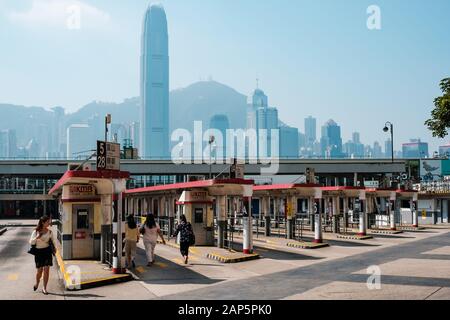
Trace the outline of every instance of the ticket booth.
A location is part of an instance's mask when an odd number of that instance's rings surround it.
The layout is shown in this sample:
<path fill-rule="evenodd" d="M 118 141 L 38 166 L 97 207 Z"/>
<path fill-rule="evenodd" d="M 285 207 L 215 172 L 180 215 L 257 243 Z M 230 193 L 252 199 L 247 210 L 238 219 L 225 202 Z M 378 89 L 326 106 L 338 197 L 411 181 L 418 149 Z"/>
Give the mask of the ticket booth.
<path fill-rule="evenodd" d="M 121 190 L 125 190 L 125 183 L 129 176 L 129 172 L 118 172 L 103 173 L 92 171 L 67 171 L 48 193 L 59 200 L 58 238 L 61 244 L 60 252 L 63 260 L 101 260 L 108 263 L 113 264 L 114 257 L 120 257 L 118 252 L 112 252 L 111 245 L 113 237 L 117 236 L 117 226 L 114 234 L 113 223 L 119 224 L 117 215 L 113 215 L 114 210 L 119 211 L 118 202 L 113 199 Z M 122 222 L 119 230 L 123 231 Z"/>
<path fill-rule="evenodd" d="M 214 246 L 214 226 L 213 207 L 212 209 L 213 202 L 207 191 L 184 191 L 177 202 L 178 210 L 179 215 L 184 214 L 188 222 L 192 224 L 193 229 L 196 239 L 196 245 L 201 246 Z"/>

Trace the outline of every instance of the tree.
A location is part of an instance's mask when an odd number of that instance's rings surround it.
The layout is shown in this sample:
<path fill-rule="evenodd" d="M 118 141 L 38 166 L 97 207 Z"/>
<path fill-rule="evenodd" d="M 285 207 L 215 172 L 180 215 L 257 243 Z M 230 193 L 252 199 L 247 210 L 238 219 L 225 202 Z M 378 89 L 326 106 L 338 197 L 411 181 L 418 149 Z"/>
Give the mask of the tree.
<path fill-rule="evenodd" d="M 443 93 L 443 96 L 437 97 L 434 101 L 435 109 L 431 113 L 432 118 L 426 121 L 425 124 L 432 133 L 434 138 L 435 137 L 443 138 L 448 135 L 448 130 L 450 127 L 450 78 L 445 78 L 440 82 L 440 86 Z"/>

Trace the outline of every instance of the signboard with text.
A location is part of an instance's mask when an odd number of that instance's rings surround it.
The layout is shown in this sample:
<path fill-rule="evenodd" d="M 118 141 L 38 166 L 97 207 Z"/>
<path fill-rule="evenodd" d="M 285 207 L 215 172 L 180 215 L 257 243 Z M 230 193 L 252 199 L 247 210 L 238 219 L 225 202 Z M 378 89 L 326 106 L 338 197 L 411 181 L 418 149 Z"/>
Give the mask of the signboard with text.
<path fill-rule="evenodd" d="M 111 170 L 120 171 L 120 144 L 116 143 L 112 143 L 103 141 L 97 141 L 97 171 L 106 170 Z"/>

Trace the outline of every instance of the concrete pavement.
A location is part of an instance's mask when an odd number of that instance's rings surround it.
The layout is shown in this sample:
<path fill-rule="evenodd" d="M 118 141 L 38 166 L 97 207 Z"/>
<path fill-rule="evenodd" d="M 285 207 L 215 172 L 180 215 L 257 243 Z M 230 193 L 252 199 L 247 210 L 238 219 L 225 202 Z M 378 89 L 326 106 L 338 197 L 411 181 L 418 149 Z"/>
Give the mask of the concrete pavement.
<path fill-rule="evenodd" d="M 339 240 L 334 235 L 325 233 L 323 238 L 330 243 L 330 247 L 311 250 L 287 247 L 287 239 L 258 237 L 254 242 L 255 250 L 262 257 L 257 260 L 228 265 L 206 258 L 197 247 L 191 254 L 189 265 L 184 265 L 178 249 L 158 244 L 156 248 L 157 262 L 151 267 L 147 267 L 142 241 L 139 245 L 136 269 L 132 270 L 137 280 L 125 283 L 75 292 L 65 291 L 60 284 L 56 267 L 52 268 L 49 286 L 50 295 L 44 296 L 40 291 L 33 292 L 35 270 L 33 256 L 27 254 L 29 237 L 32 231 L 32 227 L 13 227 L 0 237 L 0 299 L 47 299 L 51 300 L 92 299 L 226 299 L 236 300 L 255 299 L 385 299 L 394 294 L 398 299 L 450 299 L 450 232 L 449 226 L 393 235 L 375 235 L 373 239 L 363 241 L 353 240 Z M 367 290 L 367 266 L 376 265 L 381 268 L 381 290 Z M 237 238 L 236 251 L 242 244 Z M 305 234 L 306 239 L 312 235 Z"/>

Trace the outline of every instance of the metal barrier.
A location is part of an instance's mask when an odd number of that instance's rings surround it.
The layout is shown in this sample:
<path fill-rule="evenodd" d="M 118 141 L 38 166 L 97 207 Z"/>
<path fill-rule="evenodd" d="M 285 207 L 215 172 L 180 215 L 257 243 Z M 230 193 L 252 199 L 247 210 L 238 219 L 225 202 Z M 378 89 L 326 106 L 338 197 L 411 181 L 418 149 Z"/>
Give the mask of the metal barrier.
<path fill-rule="evenodd" d="M 113 260 L 112 243 L 113 237 L 112 239 L 113 234 L 113 230 L 112 225 L 107 225 L 109 226 L 105 226 L 106 230 L 105 229 L 103 233 L 104 249 L 104 258 L 105 262 L 111 266 L 113 265 Z"/>

